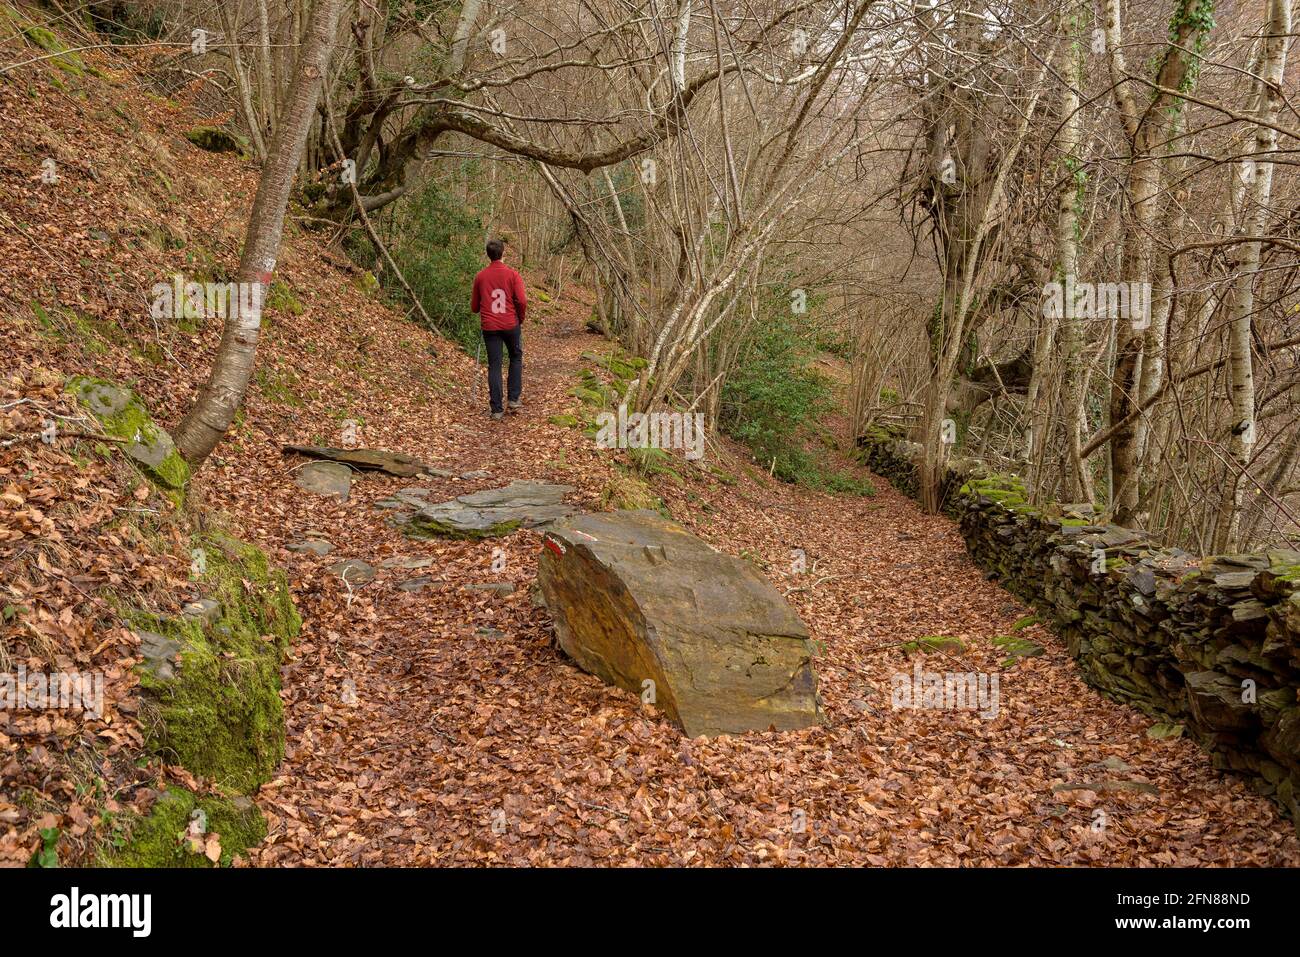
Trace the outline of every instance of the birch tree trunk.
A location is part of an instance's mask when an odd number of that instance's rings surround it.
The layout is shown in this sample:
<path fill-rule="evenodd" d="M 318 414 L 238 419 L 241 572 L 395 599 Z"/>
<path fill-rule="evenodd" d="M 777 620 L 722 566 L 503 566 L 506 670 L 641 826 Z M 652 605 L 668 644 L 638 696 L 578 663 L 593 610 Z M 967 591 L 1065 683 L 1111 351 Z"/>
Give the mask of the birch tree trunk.
<path fill-rule="evenodd" d="M 1082 175 L 1080 152 L 1081 127 L 1079 87 L 1083 79 L 1083 49 L 1078 38 L 1082 15 L 1077 7 L 1070 20 L 1074 39 L 1072 66 L 1063 85 L 1059 142 L 1063 163 L 1063 181 L 1058 199 L 1057 244 L 1060 282 L 1067 283 L 1078 272 L 1078 205 L 1083 186 L 1078 180 Z M 1060 321 L 1064 385 L 1066 394 L 1064 423 L 1068 469 L 1065 485 L 1067 501 L 1094 500 L 1092 484 L 1081 455 L 1081 423 L 1084 419 L 1085 388 L 1081 365 L 1081 327 L 1077 309 L 1069 302 Z"/>
<path fill-rule="evenodd" d="M 1227 523 L 1222 523 L 1216 549 L 1227 550 L 1238 545 L 1245 488 L 1255 440 L 1255 389 L 1251 350 L 1254 284 L 1261 257 L 1261 242 L 1245 242 L 1236 278 L 1229 329 L 1230 383 L 1229 387 L 1232 412 L 1230 451 L 1235 468 L 1228 480 L 1230 499 Z M 1248 178 L 1248 196 L 1240 228 L 1247 237 L 1262 236 L 1266 229 L 1278 135 L 1275 126 L 1282 100 L 1281 84 L 1284 76 L 1292 18 L 1291 0 L 1269 0 L 1259 84 L 1254 155 L 1244 162 L 1254 175 Z"/>
<path fill-rule="evenodd" d="M 310 25 L 299 52 L 284 108 L 262 172 L 249 219 L 236 281 L 253 285 L 258 294 L 250 297 L 252 308 L 230 308 L 209 378 L 176 431 L 175 442 L 182 455 L 193 468 L 201 464 L 221 440 L 242 403 L 254 368 L 261 321 L 261 303 L 277 263 L 288 199 L 320 95 L 338 25 L 342 0 L 316 0 Z"/>

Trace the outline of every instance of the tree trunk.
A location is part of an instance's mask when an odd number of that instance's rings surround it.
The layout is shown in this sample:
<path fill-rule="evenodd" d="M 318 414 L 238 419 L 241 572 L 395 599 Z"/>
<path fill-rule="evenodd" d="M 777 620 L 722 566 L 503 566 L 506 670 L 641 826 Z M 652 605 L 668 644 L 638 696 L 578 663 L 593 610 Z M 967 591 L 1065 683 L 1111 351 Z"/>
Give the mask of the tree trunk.
<path fill-rule="evenodd" d="M 258 294 L 249 298 L 253 307 L 228 309 L 223 332 L 208 381 L 175 432 L 177 448 L 193 468 L 201 464 L 225 434 L 245 396 L 254 367 L 260 327 L 262 297 L 270 283 L 278 257 L 288 199 L 317 104 L 337 30 L 341 0 L 316 0 L 310 27 L 298 54 L 292 82 L 261 176 L 248 224 L 236 281 L 253 286 Z"/>
<path fill-rule="evenodd" d="M 1229 477 L 1228 521 L 1222 526 L 1216 547 L 1225 550 L 1238 545 L 1244 495 L 1255 437 L 1255 392 L 1251 348 L 1255 277 L 1260 265 L 1261 243 L 1255 240 L 1244 245 L 1235 285 L 1229 331 L 1230 373 L 1230 396 L 1233 413 L 1230 448 L 1235 473 Z M 1249 180 L 1248 197 L 1241 228 L 1246 236 L 1262 236 L 1266 229 L 1273 174 L 1272 154 L 1277 150 L 1277 131 L 1272 125 L 1276 120 L 1282 100 L 1281 85 L 1284 76 L 1291 23 L 1290 0 L 1270 0 L 1258 94 L 1254 157 L 1245 161 L 1254 174 Z"/>

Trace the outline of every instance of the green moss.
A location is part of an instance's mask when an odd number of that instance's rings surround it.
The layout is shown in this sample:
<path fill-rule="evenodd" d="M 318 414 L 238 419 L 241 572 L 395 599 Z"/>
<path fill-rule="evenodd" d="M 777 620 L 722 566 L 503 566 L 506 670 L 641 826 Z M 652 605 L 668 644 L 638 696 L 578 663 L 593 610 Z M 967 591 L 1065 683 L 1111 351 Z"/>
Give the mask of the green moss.
<path fill-rule="evenodd" d="M 947 636 L 926 636 L 902 644 L 902 649 L 908 653 L 922 652 L 928 654 L 934 652 L 941 652 L 949 654 L 963 654 L 966 650 L 966 645 L 959 639 Z"/>
<path fill-rule="evenodd" d="M 247 140 L 239 135 L 217 127 L 199 126 L 188 131 L 184 134 L 186 139 L 203 150 L 211 152 L 235 152 L 242 158 L 249 156 L 249 145 Z"/>
<path fill-rule="evenodd" d="M 551 424 L 568 428 L 578 428 L 583 422 L 575 415 L 566 413 L 551 416 L 548 420 Z"/>
<path fill-rule="evenodd" d="M 262 396 L 266 400 L 291 407 L 298 408 L 304 405 L 303 401 L 296 391 L 299 381 L 297 374 L 290 369 L 264 367 L 257 370 L 255 378 Z"/>
<path fill-rule="evenodd" d="M 85 68 L 81 58 L 74 53 L 69 52 L 69 48 L 51 31 L 41 26 L 31 25 L 22 30 L 23 36 L 29 41 L 49 54 L 58 54 L 49 60 L 55 67 L 75 76 L 83 75 Z"/>
<path fill-rule="evenodd" d="M 373 296 L 377 295 L 380 289 L 380 285 L 379 281 L 373 272 L 365 270 L 353 278 L 352 283 L 358 290 L 369 296 Z"/>
<path fill-rule="evenodd" d="M 862 439 L 872 444 L 885 444 L 905 438 L 906 431 L 902 426 L 877 424 L 870 427 L 864 432 Z"/>
<path fill-rule="evenodd" d="M 69 381 L 67 388 L 96 418 L 107 435 L 124 440 L 122 447 L 125 453 L 147 478 L 175 503 L 180 504 L 189 475 L 189 467 L 176 449 L 168 433 L 155 424 L 143 404 L 133 392 L 106 380 L 74 375 Z"/>
<path fill-rule="evenodd" d="M 616 472 L 602 490 L 600 498 L 601 508 L 608 510 L 636 510 L 641 509 L 660 510 L 664 507 L 662 502 L 653 492 L 646 482 L 641 479 L 620 470 Z"/>
<path fill-rule="evenodd" d="M 610 373 L 617 379 L 628 380 L 637 378 L 640 372 L 647 367 L 648 363 L 646 359 L 617 350 L 605 354 L 589 351 L 583 352 L 581 358 L 596 365 Z M 590 370 L 585 370 L 583 374 L 584 378 L 594 378 Z"/>
<path fill-rule="evenodd" d="M 1003 668 L 1011 667 L 1023 658 L 1042 656 L 1046 650 L 1038 644 L 1028 639 L 1014 635 L 994 637 L 991 642 L 1009 656 L 1000 663 Z"/>
<path fill-rule="evenodd" d="M 276 312 L 286 313 L 298 316 L 303 313 L 304 307 L 288 284 L 280 280 L 274 280 L 271 285 L 266 298 L 265 307 Z"/>
<path fill-rule="evenodd" d="M 674 458 L 665 449 L 654 447 L 628 448 L 628 455 L 638 473 L 645 476 L 663 475 L 671 478 L 679 484 L 684 484 L 685 480 L 682 476 L 673 466 Z"/>
<path fill-rule="evenodd" d="M 196 774 L 211 778 L 228 790 L 250 793 L 271 777 L 284 754 L 285 728 L 280 696 L 280 662 L 302 626 L 282 571 L 272 567 L 262 550 L 219 532 L 193 537 L 191 547 L 202 556 L 202 573 L 196 576 L 200 592 L 220 603 L 220 615 L 208 625 L 197 619 L 162 617 L 138 612 L 128 615 L 132 626 L 157 633 L 180 644 L 180 662 L 173 676 L 162 675 L 142 666 L 140 684 L 145 694 L 144 722 L 148 747 Z"/>
<path fill-rule="evenodd" d="M 601 406 L 605 405 L 605 397 L 599 392 L 592 388 L 584 386 L 576 386 L 569 393 L 588 405 Z"/>
<path fill-rule="evenodd" d="M 119 839 L 120 846 L 105 848 L 99 855 L 99 865 L 111 867 L 172 868 L 199 868 L 215 866 L 201 850 L 195 848 L 188 834 L 193 822 L 199 824 L 206 835 L 216 835 L 222 852 L 217 864 L 225 867 L 265 838 L 267 830 L 264 819 L 252 801 L 215 796 L 196 797 L 192 792 L 173 786 L 161 794 L 147 815 L 135 818 L 126 824 L 127 834 Z"/>

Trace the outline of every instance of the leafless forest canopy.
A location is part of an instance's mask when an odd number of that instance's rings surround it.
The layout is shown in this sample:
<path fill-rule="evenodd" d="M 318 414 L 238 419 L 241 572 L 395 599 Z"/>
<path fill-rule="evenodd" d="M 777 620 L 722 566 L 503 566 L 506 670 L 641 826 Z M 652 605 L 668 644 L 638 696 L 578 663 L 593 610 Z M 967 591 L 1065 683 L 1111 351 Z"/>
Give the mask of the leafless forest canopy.
<path fill-rule="evenodd" d="M 1300 528 L 1300 210 L 1296 35 L 1291 0 L 1122 0 L 1027 2 L 856 0 L 529 0 L 522 2 L 231 0 L 202 2 L 56 4 L 66 17 L 85 17 L 153 53 L 151 79 L 164 93 L 187 89 L 244 133 L 252 156 L 270 171 L 300 128 L 307 142 L 284 171 L 298 201 L 291 216 L 342 241 L 361 234 L 381 246 L 397 241 L 409 210 L 432 187 L 476 212 L 479 233 L 504 234 L 518 257 L 558 281 L 579 280 L 598 290 L 594 321 L 649 363 L 632 396 L 638 407 L 694 407 L 716 424 L 727 385 L 745 367 L 756 332 L 785 323 L 844 361 L 851 438 L 879 429 L 900 430 L 923 446 L 922 493 L 934 508 L 946 457 L 967 454 L 1023 476 L 1035 501 L 1097 502 L 1119 523 L 1141 526 L 1196 552 L 1243 550 L 1295 541 Z M 324 75 L 318 95 L 296 83 L 316 32 Z M 181 427 L 181 448 L 205 444 Z"/>

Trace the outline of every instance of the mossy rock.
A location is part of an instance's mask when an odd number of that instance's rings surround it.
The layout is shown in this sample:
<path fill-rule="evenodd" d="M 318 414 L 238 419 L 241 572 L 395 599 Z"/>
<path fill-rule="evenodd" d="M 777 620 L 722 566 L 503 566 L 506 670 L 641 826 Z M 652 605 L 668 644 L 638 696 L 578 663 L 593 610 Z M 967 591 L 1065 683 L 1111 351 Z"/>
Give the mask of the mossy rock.
<path fill-rule="evenodd" d="M 1014 635 L 993 637 L 992 643 L 1008 656 L 1002 660 L 1001 667 L 1008 668 L 1015 664 L 1022 658 L 1042 656 L 1046 650 L 1040 645 L 1028 639 Z"/>
<path fill-rule="evenodd" d="M 245 138 L 222 128 L 207 126 L 199 126 L 185 132 L 185 138 L 202 150 L 217 153 L 237 153 L 242 159 L 249 156 L 249 144 Z"/>
<path fill-rule="evenodd" d="M 373 296 L 377 295 L 380 289 L 380 282 L 373 272 L 365 270 L 353 277 L 352 285 L 367 296 Z"/>
<path fill-rule="evenodd" d="M 966 645 L 958 638 L 947 636 L 925 636 L 918 639 L 904 643 L 901 649 L 908 654 L 920 652 L 924 654 L 937 653 L 942 653 L 950 655 L 960 655 L 965 653 Z"/>
<path fill-rule="evenodd" d="M 124 441 L 121 447 L 128 458 L 165 494 L 176 504 L 180 503 L 189 475 L 189 468 L 178 452 L 169 434 L 154 423 L 144 405 L 133 392 L 106 380 L 82 376 L 75 376 L 69 380 L 67 388 L 96 418 L 107 435 Z"/>
<path fill-rule="evenodd" d="M 79 56 L 74 53 L 51 31 L 41 26 L 32 25 L 23 28 L 22 33 L 26 39 L 49 54 L 58 54 L 48 59 L 54 66 L 74 76 L 81 76 L 85 71 L 84 63 Z"/>
<path fill-rule="evenodd" d="M 589 388 L 585 386 L 576 386 L 570 391 L 570 395 L 574 396 L 586 404 L 601 407 L 605 404 L 606 398 L 603 393 L 593 388 Z"/>
<path fill-rule="evenodd" d="M 160 795 L 147 815 L 133 819 L 122 847 L 105 849 L 99 856 L 100 866 L 143 868 L 197 868 L 229 865 L 251 847 L 265 839 L 267 828 L 264 818 L 250 799 L 238 797 L 198 796 L 183 788 L 170 787 Z M 221 851 L 218 861 L 213 863 L 188 835 L 193 824 L 206 835 L 217 835 Z"/>
<path fill-rule="evenodd" d="M 272 567 L 262 550 L 221 533 L 209 533 L 190 540 L 196 555 L 201 555 L 201 574 L 196 575 L 198 590 L 217 603 L 220 611 L 207 622 L 199 618 L 166 618 L 138 612 L 128 615 L 132 625 L 147 633 L 155 648 L 162 645 L 163 655 L 147 658 L 140 668 L 140 683 L 144 698 L 142 712 L 148 746 L 169 761 L 212 780 L 231 792 L 251 793 L 272 777 L 285 752 L 285 724 L 280 696 L 280 663 L 302 625 L 282 571 Z"/>
<path fill-rule="evenodd" d="M 582 425 L 582 420 L 576 415 L 569 413 L 552 415 L 548 420 L 552 424 L 562 427 L 576 429 Z"/>

